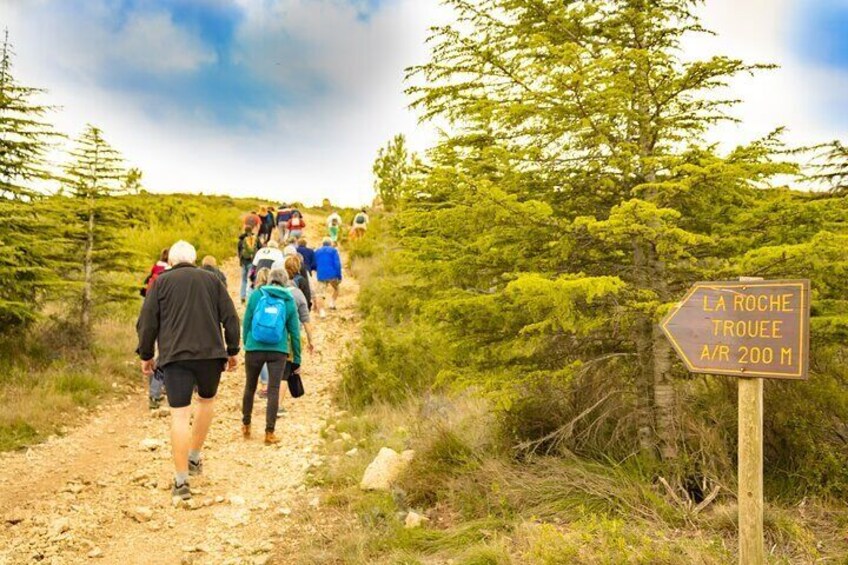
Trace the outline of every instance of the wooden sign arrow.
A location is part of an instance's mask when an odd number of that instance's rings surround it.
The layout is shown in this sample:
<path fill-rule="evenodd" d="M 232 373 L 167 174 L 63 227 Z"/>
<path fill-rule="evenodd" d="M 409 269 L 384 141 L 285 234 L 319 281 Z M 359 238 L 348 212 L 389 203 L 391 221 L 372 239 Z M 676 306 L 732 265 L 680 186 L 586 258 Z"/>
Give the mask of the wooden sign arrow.
<path fill-rule="evenodd" d="M 809 344 L 809 280 L 804 280 L 696 282 L 681 301 L 661 322 L 661 327 L 690 372 L 753 377 L 789 379 L 806 379 L 808 372 Z"/>

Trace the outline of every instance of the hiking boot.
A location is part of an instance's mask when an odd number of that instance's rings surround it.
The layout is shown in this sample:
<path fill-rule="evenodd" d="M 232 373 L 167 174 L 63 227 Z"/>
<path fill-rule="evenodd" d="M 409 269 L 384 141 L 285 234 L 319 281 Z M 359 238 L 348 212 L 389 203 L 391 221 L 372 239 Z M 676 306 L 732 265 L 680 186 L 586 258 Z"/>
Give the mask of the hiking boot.
<path fill-rule="evenodd" d="M 160 408 L 161 404 L 161 398 L 156 398 L 150 397 L 149 400 L 149 405 L 148 405 L 150 410 L 157 410 Z"/>
<path fill-rule="evenodd" d="M 183 500 L 191 500 L 192 496 L 188 481 L 181 485 L 177 485 L 175 482 L 172 488 L 172 497 L 178 497 Z"/>
<path fill-rule="evenodd" d="M 201 459 L 196 462 L 194 462 L 189 458 L 188 467 L 188 471 L 190 476 L 198 476 L 202 474 L 203 468 L 203 460 Z"/>
<path fill-rule="evenodd" d="M 244 439 L 250 439 L 251 435 L 251 428 L 250 424 L 246 424 L 242 425 L 242 434 Z"/>
<path fill-rule="evenodd" d="M 279 438 L 277 438 L 274 432 L 266 432 L 264 441 L 265 445 L 275 445 L 279 443 L 280 442 Z"/>

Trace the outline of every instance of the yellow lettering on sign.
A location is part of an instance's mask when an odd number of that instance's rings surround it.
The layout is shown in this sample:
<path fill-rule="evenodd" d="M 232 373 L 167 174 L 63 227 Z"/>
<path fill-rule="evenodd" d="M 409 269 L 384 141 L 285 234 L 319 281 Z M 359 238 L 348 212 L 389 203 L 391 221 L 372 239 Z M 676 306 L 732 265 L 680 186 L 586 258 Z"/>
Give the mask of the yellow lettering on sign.
<path fill-rule="evenodd" d="M 780 365 L 792 365 L 792 348 L 786 347 L 782 347 L 780 353 Z"/>
<path fill-rule="evenodd" d="M 706 343 L 702 348 L 700 358 L 701 362 L 705 360 L 710 361 L 729 361 L 730 348 L 726 345 L 715 345 L 711 347 Z"/>
<path fill-rule="evenodd" d="M 790 293 L 784 294 L 762 294 L 758 295 L 737 293 L 733 295 L 733 299 L 732 303 L 733 311 L 742 312 L 793 312 L 791 302 L 794 295 Z M 705 298 L 705 311 L 706 309 L 706 296 Z"/>
<path fill-rule="evenodd" d="M 773 339 L 779 339 L 783 338 L 782 331 L 783 320 L 741 320 L 739 321 L 715 319 L 711 320 L 713 328 L 712 329 L 713 336 Z"/>
<path fill-rule="evenodd" d="M 727 309 L 725 300 L 723 295 L 720 295 L 714 305 L 710 303 L 708 295 L 704 295 L 703 300 L 703 311 L 707 312 L 711 312 L 726 311 Z"/>

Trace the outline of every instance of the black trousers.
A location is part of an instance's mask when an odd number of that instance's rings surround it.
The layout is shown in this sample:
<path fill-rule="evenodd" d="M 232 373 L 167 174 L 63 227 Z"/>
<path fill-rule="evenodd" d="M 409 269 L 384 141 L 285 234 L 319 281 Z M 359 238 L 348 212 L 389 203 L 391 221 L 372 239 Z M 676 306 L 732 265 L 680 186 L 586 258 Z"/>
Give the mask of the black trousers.
<path fill-rule="evenodd" d="M 280 393 L 280 386 L 286 366 L 287 354 L 276 352 L 254 351 L 247 351 L 245 357 L 246 379 L 242 405 L 243 423 L 248 426 L 251 422 L 254 400 L 259 376 L 263 365 L 267 363 L 269 375 L 267 395 L 266 422 L 266 432 L 273 432 L 276 424 Z"/>

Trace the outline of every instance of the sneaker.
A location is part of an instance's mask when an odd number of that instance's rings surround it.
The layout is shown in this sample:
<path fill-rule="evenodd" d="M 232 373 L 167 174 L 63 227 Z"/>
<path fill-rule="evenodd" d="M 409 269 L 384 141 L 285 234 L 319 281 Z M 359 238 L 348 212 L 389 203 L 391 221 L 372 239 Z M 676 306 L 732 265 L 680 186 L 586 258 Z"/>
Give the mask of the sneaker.
<path fill-rule="evenodd" d="M 251 428 L 250 424 L 246 424 L 242 425 L 242 434 L 244 439 L 249 439 L 251 436 Z"/>
<path fill-rule="evenodd" d="M 319 312 L 319 317 L 322 318 L 326 318 L 327 315 L 325 310 L 322 308 Z"/>
<path fill-rule="evenodd" d="M 203 460 L 201 459 L 196 462 L 196 463 L 189 459 L 188 466 L 189 476 L 198 476 L 202 474 L 203 468 Z"/>
<path fill-rule="evenodd" d="M 161 398 L 156 398 L 150 397 L 149 400 L 149 409 L 152 410 L 157 410 L 160 408 L 161 404 Z"/>
<path fill-rule="evenodd" d="M 177 485 L 175 482 L 172 488 L 172 497 L 178 497 L 183 500 L 191 500 L 192 496 L 188 481 L 181 485 Z"/>
<path fill-rule="evenodd" d="M 280 406 L 278 409 L 277 414 L 278 417 L 282 417 L 283 416 L 286 414 L 286 410 L 284 407 Z"/>
<path fill-rule="evenodd" d="M 266 432 L 265 435 L 264 443 L 269 446 L 278 444 L 281 441 L 275 436 L 274 432 Z"/>

